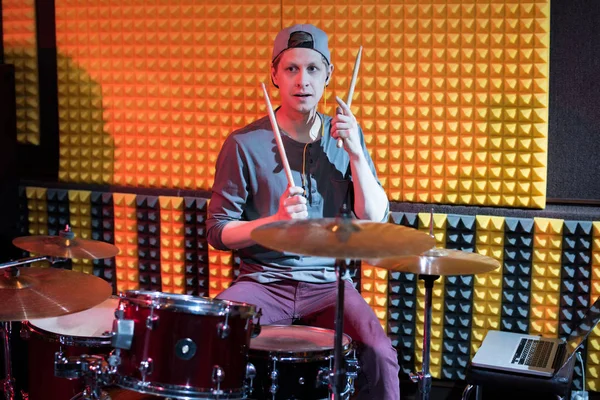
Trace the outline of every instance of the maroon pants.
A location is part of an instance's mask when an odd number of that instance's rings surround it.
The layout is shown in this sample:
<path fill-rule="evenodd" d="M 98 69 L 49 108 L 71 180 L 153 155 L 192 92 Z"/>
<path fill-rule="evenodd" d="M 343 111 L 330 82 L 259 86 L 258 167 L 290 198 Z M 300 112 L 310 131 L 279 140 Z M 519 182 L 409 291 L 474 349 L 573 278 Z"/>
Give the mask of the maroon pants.
<path fill-rule="evenodd" d="M 248 280 L 239 280 L 216 297 L 220 299 L 253 304 L 262 310 L 261 325 L 288 325 L 296 321 L 306 325 L 330 329 L 335 329 L 335 315 L 337 282 L 320 284 L 300 282 L 288 280 L 269 284 L 263 284 Z M 358 358 L 365 381 L 358 389 L 358 399 L 389 400 L 400 400 L 397 353 L 381 326 L 374 312 L 349 281 L 345 281 L 344 319 L 344 332 L 358 344 Z"/>

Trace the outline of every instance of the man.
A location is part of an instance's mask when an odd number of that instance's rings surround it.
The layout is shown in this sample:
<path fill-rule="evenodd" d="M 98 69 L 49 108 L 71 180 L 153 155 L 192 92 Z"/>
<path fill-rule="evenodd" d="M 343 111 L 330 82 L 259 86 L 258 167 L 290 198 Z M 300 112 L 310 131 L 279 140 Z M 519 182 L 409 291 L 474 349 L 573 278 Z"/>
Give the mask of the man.
<path fill-rule="evenodd" d="M 275 143 L 272 127 L 267 116 L 233 133 L 226 139 L 218 158 L 207 223 L 208 242 L 217 249 L 237 249 L 241 260 L 240 276 L 232 286 L 220 294 L 217 298 L 253 304 L 262 309 L 261 325 L 296 323 L 332 329 L 334 325 L 336 294 L 334 259 L 270 251 L 251 240 L 250 231 L 271 222 L 294 219 L 337 217 L 342 204 L 347 203 L 357 218 L 378 221 L 386 221 L 389 205 L 386 195 L 379 182 L 357 121 L 346 104 L 337 97 L 338 113 L 333 119 L 317 112 L 317 107 L 333 71 L 327 37 L 323 31 L 311 25 L 298 25 L 281 30 L 275 40 L 272 58 L 271 77 L 273 84 L 280 89 L 281 104 L 275 113 L 293 178 L 300 186 L 289 187 Z M 366 382 L 357 395 L 360 399 L 395 400 L 400 399 L 397 355 L 374 313 L 350 282 L 345 280 L 344 330 L 359 346 L 359 360 Z M 343 139 L 343 149 L 336 147 L 337 138 Z"/>

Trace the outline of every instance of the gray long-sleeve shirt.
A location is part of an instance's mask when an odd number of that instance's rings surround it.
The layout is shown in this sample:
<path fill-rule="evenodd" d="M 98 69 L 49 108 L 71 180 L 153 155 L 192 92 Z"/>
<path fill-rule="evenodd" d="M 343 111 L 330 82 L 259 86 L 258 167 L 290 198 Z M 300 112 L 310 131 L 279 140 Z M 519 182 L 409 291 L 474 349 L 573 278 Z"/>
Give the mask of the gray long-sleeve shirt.
<path fill-rule="evenodd" d="M 216 249 L 227 250 L 221 239 L 222 229 L 230 221 L 249 221 L 273 215 L 277 212 L 280 198 L 288 186 L 287 178 L 280 159 L 269 118 L 264 117 L 233 133 L 225 140 L 217 161 L 215 178 L 208 210 L 207 229 L 207 240 Z M 295 185 L 302 186 L 302 172 L 307 176 L 305 188 L 309 218 L 332 218 L 337 216 L 344 201 L 352 201 L 352 185 L 349 170 L 349 156 L 345 150 L 336 147 L 336 140 L 329 135 L 332 117 L 319 114 L 324 122 L 323 137 L 309 144 L 298 142 L 283 134 L 282 139 Z M 286 279 L 316 283 L 335 282 L 334 259 L 274 251 L 258 245 L 254 245 L 238 250 L 241 261 L 241 276 L 265 283 Z M 375 177 L 375 168 L 366 148 L 361 131 L 362 148 Z"/>

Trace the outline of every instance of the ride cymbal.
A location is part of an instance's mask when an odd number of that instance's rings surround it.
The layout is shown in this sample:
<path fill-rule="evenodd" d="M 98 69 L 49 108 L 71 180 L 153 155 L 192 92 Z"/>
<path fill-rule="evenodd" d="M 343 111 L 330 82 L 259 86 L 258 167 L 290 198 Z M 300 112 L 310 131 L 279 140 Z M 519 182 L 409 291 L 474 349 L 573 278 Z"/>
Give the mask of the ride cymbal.
<path fill-rule="evenodd" d="M 483 273 L 495 270 L 500 267 L 499 261 L 490 257 L 475 253 L 449 249 L 434 248 L 425 252 L 419 256 L 409 256 L 394 258 L 367 260 L 368 263 L 374 266 L 395 271 L 413 273 L 421 275 L 435 275 L 439 276 L 454 275 L 467 275 Z"/>
<path fill-rule="evenodd" d="M 25 236 L 13 239 L 13 244 L 17 247 L 35 254 L 61 258 L 92 259 L 97 259 L 110 258 L 116 256 L 120 250 L 117 247 L 111 244 L 99 241 L 75 238 L 67 238 L 60 236 Z"/>
<path fill-rule="evenodd" d="M 96 276 L 74 271 L 52 268 L 24 267 L 26 268 L 16 268 L 19 276 L 13 276 L 10 267 L 0 271 L 0 321 L 14 321 L 52 317 L 74 313 L 91 308 L 103 302 L 112 294 L 112 289 L 109 283 Z"/>
<path fill-rule="evenodd" d="M 251 238 L 261 245 L 274 250 L 283 251 L 297 254 L 345 259 L 382 258 L 420 254 L 424 251 L 433 248 L 435 240 L 425 233 L 415 229 L 391 223 L 381 223 L 359 220 L 331 218 L 332 219 L 316 219 L 281 221 L 268 224 L 255 229 L 251 233 Z"/>

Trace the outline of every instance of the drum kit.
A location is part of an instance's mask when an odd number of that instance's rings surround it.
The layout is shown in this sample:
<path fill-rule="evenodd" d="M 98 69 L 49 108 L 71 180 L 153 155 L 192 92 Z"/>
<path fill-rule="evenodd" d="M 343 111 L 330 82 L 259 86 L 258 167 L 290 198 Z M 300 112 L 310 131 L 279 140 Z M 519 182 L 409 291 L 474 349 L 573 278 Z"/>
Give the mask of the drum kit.
<path fill-rule="evenodd" d="M 434 281 L 443 275 L 486 273 L 500 266 L 496 260 L 477 254 L 434 248 L 435 240 L 427 233 L 395 224 L 369 222 L 340 217 L 336 218 L 277 222 L 255 229 L 251 235 L 256 242 L 272 249 L 300 254 L 334 258 L 338 279 L 335 330 L 306 326 L 260 326 L 261 311 L 254 305 L 202 297 L 132 289 L 113 297 L 110 284 L 95 276 L 57 268 L 22 267 L 33 262 L 46 261 L 55 264 L 70 258 L 95 259 L 115 257 L 119 250 L 114 245 L 92 240 L 76 239 L 68 227 L 57 236 L 31 236 L 14 239 L 13 245 L 37 255 L 0 265 L 0 318 L 4 343 L 4 377 L 2 384 L 5 399 L 14 400 L 16 396 L 11 361 L 11 322 L 22 321 L 21 336 L 27 344 L 29 391 L 20 393 L 23 399 L 117 400 L 122 398 L 110 391 L 114 387 L 147 399 L 159 397 L 173 399 L 349 399 L 354 392 L 354 384 L 359 368 L 351 337 L 343 333 L 344 277 L 349 260 L 363 259 L 378 267 L 417 274 L 426 282 L 426 308 L 422 371 L 411 376 L 417 383 L 423 400 L 430 395 L 429 353 L 432 290 Z"/>

